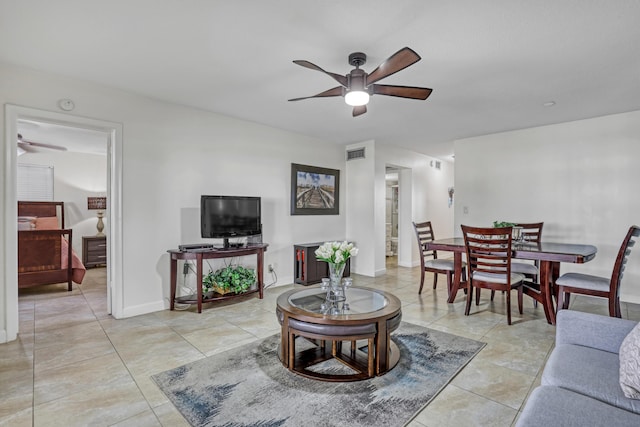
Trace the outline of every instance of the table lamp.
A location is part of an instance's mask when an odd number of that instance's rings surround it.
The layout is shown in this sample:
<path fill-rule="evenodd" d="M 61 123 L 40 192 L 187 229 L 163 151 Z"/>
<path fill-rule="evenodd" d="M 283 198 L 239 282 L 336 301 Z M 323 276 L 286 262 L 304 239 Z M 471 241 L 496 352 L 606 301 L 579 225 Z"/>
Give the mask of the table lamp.
<path fill-rule="evenodd" d="M 104 211 L 107 206 L 107 197 L 88 197 L 87 200 L 88 206 L 88 210 L 98 210 L 97 215 L 98 220 L 97 224 L 97 228 L 98 232 L 95 236 L 106 236 L 103 232 L 104 224 L 102 219 L 104 215 Z"/>

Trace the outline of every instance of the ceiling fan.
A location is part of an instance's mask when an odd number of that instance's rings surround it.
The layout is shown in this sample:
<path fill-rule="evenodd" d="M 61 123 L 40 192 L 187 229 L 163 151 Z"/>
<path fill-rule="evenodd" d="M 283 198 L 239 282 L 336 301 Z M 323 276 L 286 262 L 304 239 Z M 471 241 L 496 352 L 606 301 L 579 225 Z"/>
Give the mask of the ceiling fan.
<path fill-rule="evenodd" d="M 36 141 L 25 140 L 19 132 L 17 135 L 17 143 L 19 154 L 24 154 L 19 151 L 22 150 L 25 152 L 35 152 L 39 151 L 34 147 L 39 147 L 58 150 L 63 151 L 67 151 L 67 148 L 62 146 L 50 144 L 35 142 Z"/>
<path fill-rule="evenodd" d="M 341 85 L 312 96 L 289 99 L 289 101 L 297 101 L 310 98 L 343 96 L 347 104 L 353 106 L 353 117 L 359 116 L 367 112 L 366 105 L 371 95 L 385 95 L 412 99 L 425 100 L 431 93 L 433 89 L 418 87 L 375 84 L 376 82 L 408 67 L 422 59 L 417 53 L 408 47 L 404 47 L 387 59 L 370 74 L 359 68 L 366 63 L 366 55 L 361 52 L 356 52 L 349 55 L 349 64 L 356 67 L 348 74 L 342 75 L 326 71 L 311 62 L 304 60 L 294 60 L 295 64 L 325 73 L 337 81 Z"/>

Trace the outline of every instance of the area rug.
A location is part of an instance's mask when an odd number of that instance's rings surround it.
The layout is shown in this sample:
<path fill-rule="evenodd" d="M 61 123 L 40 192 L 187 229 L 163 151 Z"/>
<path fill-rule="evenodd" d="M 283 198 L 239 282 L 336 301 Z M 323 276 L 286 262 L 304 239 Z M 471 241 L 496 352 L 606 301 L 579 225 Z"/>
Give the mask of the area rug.
<path fill-rule="evenodd" d="M 383 426 L 388 427 L 405 425 L 484 347 L 484 343 L 408 323 L 403 321 L 400 326 L 392 335 L 393 341 L 398 345 L 401 355 L 398 365 L 385 375 L 367 380 L 343 383 L 325 382 L 306 378 L 290 372 L 280 363 L 277 353 L 280 334 L 152 376 L 153 379 L 192 426 L 257 427 L 341 426 L 360 427 Z M 318 368 L 334 372 L 339 371 L 343 365 L 336 361 L 326 361 L 327 366 Z"/>

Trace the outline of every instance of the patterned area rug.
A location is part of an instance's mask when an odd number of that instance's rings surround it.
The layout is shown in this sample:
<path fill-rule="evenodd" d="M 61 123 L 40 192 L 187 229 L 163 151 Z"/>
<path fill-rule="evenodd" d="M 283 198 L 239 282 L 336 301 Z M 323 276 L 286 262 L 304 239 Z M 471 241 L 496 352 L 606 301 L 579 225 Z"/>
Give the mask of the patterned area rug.
<path fill-rule="evenodd" d="M 402 354 L 398 365 L 386 375 L 367 380 L 344 383 L 324 382 L 305 378 L 290 372 L 282 366 L 276 354 L 280 334 L 158 374 L 152 378 L 192 426 L 254 427 L 345 426 L 357 427 L 386 426 L 404 426 L 484 347 L 484 343 L 403 322 L 391 336 Z M 327 366 L 320 368 L 335 372 L 343 364 L 326 362 Z"/>

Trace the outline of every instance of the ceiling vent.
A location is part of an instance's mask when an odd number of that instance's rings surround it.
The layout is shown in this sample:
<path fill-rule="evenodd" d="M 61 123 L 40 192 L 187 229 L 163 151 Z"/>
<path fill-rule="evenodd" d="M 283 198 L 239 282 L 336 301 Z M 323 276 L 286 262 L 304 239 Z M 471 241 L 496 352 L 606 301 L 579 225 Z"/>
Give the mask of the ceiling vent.
<path fill-rule="evenodd" d="M 347 161 L 358 159 L 364 159 L 365 157 L 365 147 L 353 150 L 347 150 Z"/>

